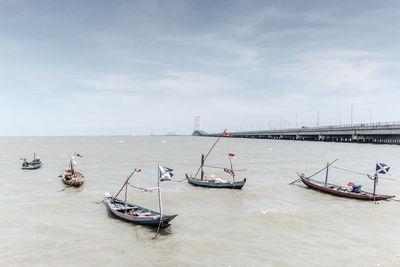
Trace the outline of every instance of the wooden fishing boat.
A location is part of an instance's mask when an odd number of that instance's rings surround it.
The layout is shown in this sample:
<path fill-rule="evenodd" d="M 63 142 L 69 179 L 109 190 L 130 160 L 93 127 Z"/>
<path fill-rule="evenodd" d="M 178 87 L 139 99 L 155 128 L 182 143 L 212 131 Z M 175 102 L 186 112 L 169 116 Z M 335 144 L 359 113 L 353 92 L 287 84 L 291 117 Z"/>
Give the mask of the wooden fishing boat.
<path fill-rule="evenodd" d="M 247 179 L 245 178 L 241 181 L 231 182 L 233 181 L 224 181 L 220 179 L 216 178 L 218 179 L 213 178 L 205 180 L 197 179 L 187 174 L 185 174 L 187 179 L 190 184 L 197 186 L 207 187 L 216 188 L 238 189 L 242 189 L 242 188 L 245 184 Z"/>
<path fill-rule="evenodd" d="M 303 173 L 301 174 L 298 173 L 299 179 L 291 183 L 292 184 L 300 180 L 308 187 L 315 190 L 325 193 L 337 196 L 362 200 L 368 200 L 372 201 L 387 200 L 395 197 L 395 195 L 385 195 L 376 193 L 376 187 L 378 179 L 378 173 L 386 174 L 389 169 L 387 166 L 387 170 L 382 170 L 378 168 L 379 165 L 377 164 L 377 170 L 374 176 L 367 174 L 338 167 L 331 165 L 338 160 L 336 160 L 331 163 L 327 163 L 326 167 L 323 168 L 307 178 Z M 359 174 L 366 175 L 369 179 L 374 181 L 374 188 L 373 193 L 361 190 L 361 185 L 355 185 L 352 181 L 347 185 L 352 187 L 340 186 L 336 185 L 328 182 L 328 175 L 329 167 L 330 167 Z M 319 173 L 324 170 L 326 170 L 326 174 L 324 182 L 312 179 L 311 178 Z"/>
<path fill-rule="evenodd" d="M 325 187 L 325 183 L 320 181 L 304 178 L 306 177 L 300 177 L 302 182 L 308 187 L 312 189 L 316 190 L 333 195 L 344 197 L 357 199 L 364 200 L 369 200 L 374 201 L 374 197 L 376 201 L 382 200 L 386 200 L 395 197 L 395 195 L 388 195 L 374 194 L 370 192 L 362 191 L 356 192 L 352 192 L 345 187 L 344 187 L 329 183 Z"/>
<path fill-rule="evenodd" d="M 160 181 L 170 180 L 172 176 L 172 169 L 162 167 L 158 166 L 159 170 L 158 181 L 158 187 L 149 189 L 143 188 L 139 188 L 141 191 L 147 191 L 158 190 L 159 208 L 159 212 L 142 207 L 127 201 L 129 180 L 135 172 L 141 172 L 141 169 L 135 169 L 132 173 L 127 179 L 124 184 L 118 192 L 114 198 L 109 193 L 105 193 L 106 199 L 105 199 L 109 210 L 117 217 L 124 220 L 141 225 L 145 225 L 153 227 L 157 227 L 162 229 L 166 228 L 170 226 L 170 221 L 174 219 L 178 215 L 167 215 L 162 212 L 162 207 L 161 194 Z M 125 186 L 125 200 L 120 200 L 116 198 Z M 165 179 L 166 176 L 169 179 Z M 157 233 L 158 236 L 158 230 Z"/>
<path fill-rule="evenodd" d="M 75 161 L 75 156 L 82 157 L 78 154 L 74 153 L 74 155 L 71 155 L 71 157 L 68 165 L 61 176 L 64 183 L 69 186 L 74 186 L 78 187 L 82 185 L 84 182 L 84 178 L 85 178 L 83 174 L 75 170 L 73 167 L 77 165 Z"/>
<path fill-rule="evenodd" d="M 132 203 L 117 199 L 113 199 L 110 195 L 106 201 L 108 207 L 111 212 L 117 217 L 130 222 L 137 224 L 145 225 L 153 227 L 159 227 L 163 229 L 170 226 L 170 221 L 174 219 L 178 215 L 169 215 L 163 214 L 163 216 L 160 216 L 160 213 L 137 205 Z"/>
<path fill-rule="evenodd" d="M 202 154 L 200 167 L 198 169 L 195 175 L 190 175 L 186 173 L 185 175 L 187 180 L 191 185 L 204 187 L 211 188 L 238 189 L 242 189 L 246 182 L 247 178 L 243 178 L 241 181 L 236 181 L 236 172 L 245 170 L 233 170 L 232 159 L 235 158 L 235 154 L 231 153 L 228 154 L 230 164 L 230 168 L 218 167 L 213 166 L 205 165 L 205 161 L 210 153 L 222 136 L 230 136 L 226 133 L 226 129 L 224 131 L 218 138 L 209 151 L 206 156 Z M 214 175 L 210 178 L 204 175 L 204 167 L 219 169 L 221 169 L 232 177 L 232 181 L 225 180 L 220 177 L 214 177 Z M 198 179 L 197 177 L 200 170 L 200 176 Z"/>
<path fill-rule="evenodd" d="M 77 171 L 73 169 L 68 168 L 63 172 L 62 177 L 62 179 L 63 181 L 66 185 L 79 187 L 80 186 L 84 183 L 84 175 Z"/>
<path fill-rule="evenodd" d="M 23 159 L 22 168 L 22 169 L 31 170 L 40 168 L 42 165 L 42 163 L 39 157 L 38 158 L 34 152 L 34 156 L 32 161 L 31 162 L 27 162 L 25 157 L 24 159 L 21 158 L 22 161 Z"/>

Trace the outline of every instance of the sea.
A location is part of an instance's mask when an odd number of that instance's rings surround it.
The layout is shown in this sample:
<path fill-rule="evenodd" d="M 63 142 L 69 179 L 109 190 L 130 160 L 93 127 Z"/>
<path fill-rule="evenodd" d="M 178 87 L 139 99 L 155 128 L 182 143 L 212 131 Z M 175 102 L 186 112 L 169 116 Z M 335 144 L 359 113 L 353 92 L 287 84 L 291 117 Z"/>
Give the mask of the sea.
<path fill-rule="evenodd" d="M 336 166 L 362 173 L 374 174 L 376 163 L 381 162 L 390 166 L 389 174 L 380 177 L 377 187 L 377 193 L 400 195 L 400 147 L 396 145 L 384 145 L 254 139 L 222 138 L 208 156 L 205 164 L 218 167 L 230 167 L 228 153 L 236 154 L 233 164 L 237 180 L 248 178 L 243 190 L 213 189 L 192 186 L 185 181 L 185 173 L 195 174 L 200 164 L 202 153 L 206 155 L 217 139 L 212 137 L 172 136 L 111 136 L 91 137 L 75 136 L 71 137 L 0 137 L 0 199 L 2 203 L 0 225 L 0 266 L 400 266 L 400 203 L 396 201 L 371 202 L 340 198 L 308 189 L 302 183 L 288 184 L 298 178 L 296 172 L 312 175 L 337 158 Z M 157 185 L 158 164 L 174 170 L 173 181 L 161 182 L 163 213 L 178 215 L 155 240 L 157 229 L 133 224 L 114 217 L 102 202 L 105 191 L 115 195 L 135 168 L 143 170 L 133 175 L 130 182 L 138 187 L 153 187 Z M 329 168 L 329 182 L 345 186 L 350 181 L 362 185 L 362 190 L 373 191 L 373 182 L 365 175 Z M 70 154 L 80 153 L 83 158 L 76 158 L 76 169 L 85 175 L 85 184 L 79 188 L 66 188 L 59 176 L 68 164 Z M 129 187 L 128 201 L 158 211 L 158 192 L 146 192 Z M 41 158 L 43 165 L 39 170 L 21 170 L 21 158 L 32 159 L 34 151 Z M 205 176 L 229 179 L 229 175 L 217 168 L 205 168 Z M 323 171 L 313 178 L 324 181 L 327 172 Z"/>

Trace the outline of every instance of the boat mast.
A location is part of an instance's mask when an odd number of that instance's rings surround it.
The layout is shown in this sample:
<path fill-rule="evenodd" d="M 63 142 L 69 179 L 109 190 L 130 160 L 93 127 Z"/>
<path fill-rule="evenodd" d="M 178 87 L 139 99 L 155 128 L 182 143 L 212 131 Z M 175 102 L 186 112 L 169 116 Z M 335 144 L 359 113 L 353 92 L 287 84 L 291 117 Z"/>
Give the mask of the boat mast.
<path fill-rule="evenodd" d="M 72 158 L 70 161 L 70 169 L 72 174 L 74 174 L 73 163 L 72 162 Z"/>
<path fill-rule="evenodd" d="M 204 160 L 202 160 L 202 163 L 204 163 L 204 162 L 207 158 L 215 146 L 223 135 L 224 131 L 225 133 L 227 129 L 225 129 L 219 136 L 215 143 L 212 146 L 204 158 Z M 202 164 L 198 169 L 194 177 L 195 178 L 196 178 L 198 173 L 202 167 Z"/>
<path fill-rule="evenodd" d="M 161 196 L 160 181 L 160 166 L 158 163 L 158 189 L 159 205 L 160 219 L 160 223 L 162 220 L 162 207 Z"/>
<path fill-rule="evenodd" d="M 125 211 L 126 213 L 127 203 L 127 199 L 128 187 L 128 183 L 126 183 L 125 188 L 125 201 L 124 208 L 125 206 Z"/>
<path fill-rule="evenodd" d="M 113 198 L 113 200 L 117 198 L 117 197 L 124 187 L 129 181 L 132 176 L 136 171 L 140 172 L 141 170 L 142 169 L 136 170 L 138 169 L 135 169 L 126 180 L 125 182 L 118 192 Z"/>
<path fill-rule="evenodd" d="M 204 154 L 202 154 L 201 160 L 201 164 L 200 169 L 201 167 L 201 181 L 203 181 L 204 176 L 203 165 L 204 167 L 204 162 L 205 158 L 204 160 Z"/>
<path fill-rule="evenodd" d="M 235 183 L 235 174 L 233 170 L 232 160 L 230 156 L 229 158 L 230 162 L 231 172 L 233 179 L 233 183 Z"/>
<path fill-rule="evenodd" d="M 328 176 L 329 162 L 327 163 L 326 172 L 325 185 L 323 186 L 327 187 Z"/>

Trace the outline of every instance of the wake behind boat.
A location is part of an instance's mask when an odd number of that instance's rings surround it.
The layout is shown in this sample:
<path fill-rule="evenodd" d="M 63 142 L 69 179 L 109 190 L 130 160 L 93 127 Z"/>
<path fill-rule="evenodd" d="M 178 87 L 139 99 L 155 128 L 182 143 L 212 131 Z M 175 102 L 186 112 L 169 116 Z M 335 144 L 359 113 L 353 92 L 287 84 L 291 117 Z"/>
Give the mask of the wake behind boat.
<path fill-rule="evenodd" d="M 382 200 L 387 200 L 395 197 L 395 195 L 376 194 L 376 187 L 378 180 L 378 173 L 385 174 L 388 172 L 389 168 L 388 166 L 382 163 L 378 163 L 376 168 L 376 172 L 374 176 L 366 174 L 368 178 L 374 181 L 374 189 L 373 193 L 361 190 L 361 185 L 357 185 L 351 182 L 349 182 L 347 186 L 341 186 L 330 183 L 328 183 L 328 173 L 329 167 L 335 168 L 352 172 L 356 171 L 347 170 L 347 169 L 337 167 L 332 165 L 336 160 L 334 162 L 328 163 L 326 167 L 314 174 L 308 177 L 303 174 L 305 173 L 299 174 L 298 173 L 299 179 L 294 182 L 300 180 L 308 187 L 315 190 L 325 193 L 337 196 L 363 200 L 377 201 Z M 324 182 L 312 179 L 311 178 L 323 170 L 326 170 L 326 178 Z M 363 173 L 356 172 L 357 173 L 361 174 Z"/>
<path fill-rule="evenodd" d="M 159 165 L 158 178 L 158 186 L 155 188 L 145 189 L 147 188 L 139 188 L 140 190 L 145 191 L 149 191 L 158 190 L 159 204 L 159 212 L 145 208 L 127 201 L 128 191 L 128 185 L 137 188 L 129 183 L 130 178 L 137 172 L 141 172 L 141 169 L 135 169 L 132 173 L 127 179 L 124 184 L 118 192 L 114 198 L 108 193 L 105 194 L 106 198 L 106 202 L 109 210 L 117 217 L 124 220 L 141 225 L 145 225 L 153 227 L 157 227 L 162 229 L 166 228 L 170 226 L 170 221 L 174 219 L 178 215 L 167 215 L 162 212 L 161 192 L 160 185 L 160 181 L 164 181 L 171 180 L 172 174 L 172 169 L 167 168 Z M 123 200 L 117 199 L 117 197 L 125 186 L 125 199 Z"/>
<path fill-rule="evenodd" d="M 34 156 L 32 161 L 31 162 L 27 162 L 26 158 L 22 159 L 21 157 L 21 160 L 23 160 L 22 167 L 22 169 L 31 170 L 40 168 L 42 165 L 42 163 L 39 157 L 38 158 L 34 152 Z"/>

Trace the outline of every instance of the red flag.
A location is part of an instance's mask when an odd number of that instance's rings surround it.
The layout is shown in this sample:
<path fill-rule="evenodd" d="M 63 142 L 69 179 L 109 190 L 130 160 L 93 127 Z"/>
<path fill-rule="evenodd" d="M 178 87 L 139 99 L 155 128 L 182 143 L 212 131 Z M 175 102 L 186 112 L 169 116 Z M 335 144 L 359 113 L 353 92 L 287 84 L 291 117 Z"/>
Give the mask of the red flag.
<path fill-rule="evenodd" d="M 222 133 L 222 136 L 227 137 L 231 136 L 225 131 Z"/>
<path fill-rule="evenodd" d="M 229 153 L 229 157 L 233 159 L 237 156 L 233 153 Z"/>

